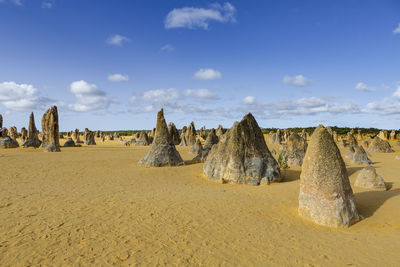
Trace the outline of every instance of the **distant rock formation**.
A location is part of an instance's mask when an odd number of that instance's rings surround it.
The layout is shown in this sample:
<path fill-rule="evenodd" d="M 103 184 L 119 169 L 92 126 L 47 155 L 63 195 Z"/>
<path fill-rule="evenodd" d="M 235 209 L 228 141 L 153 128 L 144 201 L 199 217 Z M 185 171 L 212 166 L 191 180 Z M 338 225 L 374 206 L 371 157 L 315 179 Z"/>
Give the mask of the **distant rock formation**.
<path fill-rule="evenodd" d="M 382 191 L 386 191 L 387 189 L 385 182 L 383 178 L 377 174 L 376 169 L 372 166 L 368 166 L 364 168 L 363 168 L 359 174 L 358 175 L 355 181 L 354 186 L 365 188 Z"/>
<path fill-rule="evenodd" d="M 76 146 L 74 140 L 71 138 L 70 138 L 64 143 L 64 147 L 75 147 Z"/>
<path fill-rule="evenodd" d="M 87 129 L 86 131 L 85 129 L 84 142 L 87 145 L 96 145 L 95 138 L 95 132 L 93 132 Z"/>
<path fill-rule="evenodd" d="M 147 133 L 145 131 L 141 131 L 138 139 L 136 139 L 135 147 L 136 146 L 146 146 L 150 145 L 150 143 Z"/>
<path fill-rule="evenodd" d="M 15 148 L 19 147 L 19 146 L 18 142 L 13 139 L 9 136 L 4 136 L 6 137 L 0 137 L 0 148 Z"/>
<path fill-rule="evenodd" d="M 269 142 L 272 144 L 281 144 L 283 140 L 282 135 L 280 129 L 278 129 L 277 132 L 273 133 L 270 133 L 269 136 Z"/>
<path fill-rule="evenodd" d="M 23 143 L 27 141 L 28 137 L 28 132 L 26 128 L 24 127 L 22 127 L 21 130 L 21 142 Z"/>
<path fill-rule="evenodd" d="M 198 162 L 204 162 L 206 159 L 213 146 L 218 143 L 219 139 L 216 134 L 216 133 L 215 129 L 212 128 L 209 132 L 205 141 L 204 145 L 201 150 L 201 152 L 198 152 L 196 157 L 193 160 L 193 161 Z"/>
<path fill-rule="evenodd" d="M 216 132 L 217 137 L 219 137 L 223 135 L 224 134 L 224 130 L 222 126 L 223 125 L 218 125 Z"/>
<path fill-rule="evenodd" d="M 378 136 L 373 139 L 368 148 L 368 151 L 372 152 L 376 152 L 389 153 L 394 152 L 394 151 L 391 147 L 388 141 L 383 140 L 379 137 Z"/>
<path fill-rule="evenodd" d="M 72 134 L 72 136 L 73 140 L 77 143 L 81 142 L 80 140 L 79 129 L 75 129 Z"/>
<path fill-rule="evenodd" d="M 187 145 L 192 146 L 196 143 L 196 130 L 194 124 L 194 122 L 191 122 L 187 129 L 185 133 L 185 137 L 186 139 Z"/>
<path fill-rule="evenodd" d="M 186 139 L 185 132 L 182 132 L 181 135 L 180 139 L 181 141 L 179 145 L 182 146 L 188 146 Z"/>
<path fill-rule="evenodd" d="M 174 123 L 172 122 L 171 121 L 168 125 L 168 131 L 174 144 L 175 145 L 179 145 L 181 141 L 180 138 L 179 132 L 176 127 Z"/>
<path fill-rule="evenodd" d="M 390 134 L 390 140 L 394 141 L 396 138 L 396 133 L 393 129 Z"/>
<path fill-rule="evenodd" d="M 39 139 L 39 132 L 36 127 L 34 117 L 33 111 L 30 115 L 29 122 L 28 138 L 27 139 L 22 146 L 25 147 L 32 147 L 36 148 L 40 147 L 42 143 Z"/>
<path fill-rule="evenodd" d="M 378 135 L 379 138 L 385 141 L 389 140 L 388 139 L 388 132 L 385 130 L 381 130 Z"/>
<path fill-rule="evenodd" d="M 8 134 L 10 137 L 12 139 L 16 141 L 18 137 L 18 135 L 17 128 L 14 126 L 10 128 L 8 132 Z"/>
<path fill-rule="evenodd" d="M 152 145 L 149 151 L 138 163 L 148 166 L 160 167 L 165 166 L 177 166 L 185 164 L 176 148 L 169 134 L 167 125 L 164 117 L 163 108 L 157 113 L 157 119 L 155 135 Z"/>
<path fill-rule="evenodd" d="M 351 154 L 349 158 L 350 162 L 351 162 L 358 165 L 369 164 L 373 163 L 372 162 L 368 157 L 368 155 L 362 146 L 358 146 L 358 145 L 354 147 L 354 153 Z"/>
<path fill-rule="evenodd" d="M 1 114 L 0 115 L 0 129 L 3 128 L 3 118 Z"/>
<path fill-rule="evenodd" d="M 344 162 L 336 145 L 331 134 L 320 124 L 315 130 L 311 137 L 302 167 L 300 179 L 299 208 L 299 214 L 304 217 L 313 221 L 318 224 L 333 227 L 347 227 L 360 220 L 354 201 L 354 197 Z"/>
<path fill-rule="evenodd" d="M 250 112 L 239 122 L 235 122 L 232 128 L 228 130 L 225 134 L 221 136 L 219 142 L 215 144 L 209 153 L 203 167 L 203 172 L 208 179 L 220 181 L 223 183 L 232 183 L 256 185 L 263 184 L 268 184 L 272 182 L 281 182 L 280 170 L 278 164 L 271 154 L 265 142 L 262 132 L 253 116 Z"/>
<path fill-rule="evenodd" d="M 307 142 L 299 135 L 295 133 L 291 134 L 288 138 L 287 144 L 283 145 L 282 150 L 282 155 L 286 157 L 287 157 L 287 161 L 288 165 L 292 165 L 301 166 L 307 149 Z"/>
<path fill-rule="evenodd" d="M 45 113 L 42 118 L 42 130 L 43 134 L 42 147 L 48 152 L 60 152 L 59 137 L 58 111 L 56 106 L 54 106 L 49 109 Z"/>
<path fill-rule="evenodd" d="M 200 141 L 201 140 L 197 140 L 195 144 L 194 144 L 190 150 L 190 154 L 191 153 L 198 155 L 201 154 L 201 153 L 203 149 L 202 145 Z"/>

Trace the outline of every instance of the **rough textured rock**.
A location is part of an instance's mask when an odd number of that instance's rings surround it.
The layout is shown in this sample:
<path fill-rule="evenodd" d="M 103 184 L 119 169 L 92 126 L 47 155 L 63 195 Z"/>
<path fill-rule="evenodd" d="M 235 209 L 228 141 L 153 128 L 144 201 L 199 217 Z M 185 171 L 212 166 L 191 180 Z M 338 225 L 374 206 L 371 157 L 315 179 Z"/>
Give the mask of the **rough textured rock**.
<path fill-rule="evenodd" d="M 287 144 L 283 146 L 282 153 L 283 155 L 287 157 L 288 162 L 287 160 L 288 165 L 294 165 L 301 166 L 307 149 L 307 142 L 299 135 L 295 133 L 291 135 L 288 138 Z"/>
<path fill-rule="evenodd" d="M 209 132 L 205 141 L 204 145 L 204 149 L 211 149 L 212 146 L 218 143 L 219 139 L 214 128 L 212 128 Z"/>
<path fill-rule="evenodd" d="M 11 138 L 16 141 L 18 137 L 18 135 L 17 128 L 14 126 L 10 128 L 8 132 L 8 134 L 10 137 Z"/>
<path fill-rule="evenodd" d="M 377 174 L 376 169 L 372 166 L 368 166 L 364 168 L 363 168 L 359 174 L 358 175 L 355 181 L 354 186 L 365 188 L 367 188 L 375 190 L 386 191 L 387 189 L 386 185 L 382 177 Z"/>
<path fill-rule="evenodd" d="M 2 138 L 7 137 L 8 137 L 8 132 L 7 128 L 4 127 L 0 129 L 0 137 L 4 137 Z"/>
<path fill-rule="evenodd" d="M 372 163 L 370 159 L 369 160 L 368 155 L 362 146 L 358 146 L 358 145 L 354 147 L 354 152 L 349 158 L 350 161 L 355 164 L 360 165 L 366 164 L 370 164 Z"/>
<path fill-rule="evenodd" d="M 281 182 L 280 170 L 276 161 L 272 156 L 265 142 L 262 132 L 253 116 L 250 112 L 239 122 L 235 122 L 232 128 L 228 130 L 225 134 L 221 136 L 219 142 L 213 146 L 205 162 L 203 169 L 204 174 L 208 179 L 220 181 L 223 183 L 232 183 L 256 185 L 263 184 L 268 184 L 272 182 Z"/>
<path fill-rule="evenodd" d="M 21 130 L 21 142 L 23 142 L 23 143 L 27 141 L 28 137 L 28 130 L 24 127 L 22 127 Z"/>
<path fill-rule="evenodd" d="M 388 132 L 385 130 L 381 130 L 378 135 L 379 138 L 385 141 L 388 140 Z"/>
<path fill-rule="evenodd" d="M 355 206 L 353 192 L 349 180 L 345 164 L 335 143 L 331 134 L 320 124 L 315 130 L 311 137 L 302 167 L 300 179 L 299 208 L 299 214 L 304 217 L 313 221 L 318 224 L 331 227 L 347 227 L 360 220 L 358 213 Z"/>
<path fill-rule="evenodd" d="M 155 135 L 152 146 L 149 151 L 138 163 L 148 166 L 153 166 L 157 167 L 166 166 L 176 166 L 183 165 L 184 163 L 171 138 L 169 134 L 167 125 L 164 117 L 163 108 L 157 113 L 157 121 Z"/>
<path fill-rule="evenodd" d="M 0 140 L 0 148 L 15 148 L 19 147 L 19 146 L 18 142 L 11 138 L 12 137 L 7 136 L 5 137 L 1 137 Z"/>
<path fill-rule="evenodd" d="M 180 138 L 179 132 L 176 127 L 174 123 L 170 122 L 168 125 L 168 131 L 174 144 L 175 145 L 179 145 L 181 141 Z"/>
<path fill-rule="evenodd" d="M 182 132 L 181 135 L 180 140 L 181 138 L 181 141 L 179 145 L 182 146 L 188 146 L 186 139 L 185 132 Z"/>
<path fill-rule="evenodd" d="M 272 133 L 269 135 L 270 139 L 269 137 L 269 142 L 272 144 L 281 144 L 282 141 L 281 136 L 279 129 L 278 128 L 278 132 L 274 133 Z"/>
<path fill-rule="evenodd" d="M 70 138 L 64 143 L 64 147 L 75 147 L 75 143 L 73 139 L 71 138 Z"/>
<path fill-rule="evenodd" d="M 390 134 L 390 140 L 394 141 L 396 138 L 396 134 L 394 130 L 392 130 Z"/>
<path fill-rule="evenodd" d="M 194 124 L 194 122 L 191 122 L 185 133 L 185 137 L 186 139 L 187 145 L 192 146 L 196 143 L 196 130 Z"/>
<path fill-rule="evenodd" d="M 96 145 L 95 138 L 95 132 L 88 130 L 86 131 L 85 129 L 84 142 L 87 145 Z"/>
<path fill-rule="evenodd" d="M 200 140 L 197 140 L 195 144 L 191 147 L 190 152 L 191 153 L 198 155 L 202 152 L 203 148 L 201 143 Z"/>
<path fill-rule="evenodd" d="M 42 146 L 47 152 L 60 152 L 59 137 L 58 111 L 56 106 L 54 106 L 49 109 L 45 113 L 42 118 L 42 131 L 43 135 Z"/>
<path fill-rule="evenodd" d="M 388 142 L 388 141 L 383 140 L 379 137 L 378 136 L 373 139 L 368 148 L 368 151 L 373 152 L 380 152 L 387 153 L 394 152 L 394 150 L 393 150 Z"/>
<path fill-rule="evenodd" d="M 36 127 L 34 117 L 33 111 L 30 115 L 29 122 L 28 138 L 24 144 L 21 146 L 26 147 L 30 147 L 39 148 L 42 143 L 39 139 L 39 132 Z"/>
<path fill-rule="evenodd" d="M 145 131 L 141 131 L 139 135 L 139 139 L 138 137 L 136 140 L 135 146 L 146 146 L 150 145 L 150 143 L 147 133 Z"/>
<path fill-rule="evenodd" d="M 78 143 L 79 141 L 80 143 L 80 140 L 79 129 L 75 129 L 73 132 L 72 137 L 74 141 Z"/>
<path fill-rule="evenodd" d="M 225 131 L 224 130 L 222 126 L 223 125 L 219 125 L 217 128 L 216 133 L 217 137 L 219 137 L 223 135 Z"/>

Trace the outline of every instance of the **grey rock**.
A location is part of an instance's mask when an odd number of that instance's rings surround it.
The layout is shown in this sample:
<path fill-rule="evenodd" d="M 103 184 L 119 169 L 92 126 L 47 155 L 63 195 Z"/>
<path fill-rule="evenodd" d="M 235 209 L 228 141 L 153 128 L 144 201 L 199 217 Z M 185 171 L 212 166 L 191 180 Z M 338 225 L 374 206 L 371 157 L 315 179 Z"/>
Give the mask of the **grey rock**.
<path fill-rule="evenodd" d="M 366 188 L 376 190 L 382 191 L 386 191 L 387 189 L 385 182 L 383 178 L 377 174 L 376 169 L 372 166 L 368 166 L 364 168 L 363 168 L 356 178 L 354 185 L 358 187 Z"/>
<path fill-rule="evenodd" d="M 56 106 L 54 106 L 49 109 L 45 113 L 42 118 L 42 130 L 43 134 L 42 147 L 48 152 L 60 152 L 59 137 L 58 111 Z"/>

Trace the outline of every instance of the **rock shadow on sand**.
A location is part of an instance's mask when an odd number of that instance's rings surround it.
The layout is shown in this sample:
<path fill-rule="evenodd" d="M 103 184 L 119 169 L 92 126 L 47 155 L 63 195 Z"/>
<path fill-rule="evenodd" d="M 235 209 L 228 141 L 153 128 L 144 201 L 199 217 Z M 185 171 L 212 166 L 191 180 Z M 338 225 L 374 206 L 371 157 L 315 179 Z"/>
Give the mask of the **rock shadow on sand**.
<path fill-rule="evenodd" d="M 395 190 L 381 191 L 368 191 L 360 192 L 355 194 L 355 198 L 357 206 L 359 213 L 363 215 L 364 218 L 367 218 L 371 216 L 389 199 L 396 196 L 400 195 L 400 189 L 393 189 Z M 386 183 L 387 187 L 391 187 L 391 183 Z"/>
<path fill-rule="evenodd" d="M 282 181 L 283 183 L 288 182 L 292 182 L 300 179 L 301 170 L 297 170 L 287 169 L 288 170 L 281 171 L 281 175 L 283 179 Z"/>

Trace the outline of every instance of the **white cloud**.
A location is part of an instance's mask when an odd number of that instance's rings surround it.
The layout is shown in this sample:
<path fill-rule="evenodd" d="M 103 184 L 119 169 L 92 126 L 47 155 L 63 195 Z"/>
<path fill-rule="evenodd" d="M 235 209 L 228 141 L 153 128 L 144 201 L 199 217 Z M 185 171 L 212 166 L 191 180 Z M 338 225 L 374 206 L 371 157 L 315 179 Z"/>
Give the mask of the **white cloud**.
<path fill-rule="evenodd" d="M 242 100 L 243 104 L 245 104 L 250 105 L 255 103 L 256 101 L 255 97 L 253 96 L 247 96 Z"/>
<path fill-rule="evenodd" d="M 49 9 L 53 7 L 54 3 L 54 2 L 50 0 L 45 0 L 47 1 L 42 1 L 41 7 L 44 8 L 45 8 Z"/>
<path fill-rule="evenodd" d="M 355 89 L 360 91 L 369 92 L 374 91 L 375 89 L 374 87 L 370 87 L 365 84 L 366 83 L 360 82 L 356 84 Z"/>
<path fill-rule="evenodd" d="M 395 97 L 399 99 L 400 101 L 400 84 L 397 88 L 397 90 L 393 93 L 393 97 Z"/>
<path fill-rule="evenodd" d="M 216 94 L 212 92 L 207 89 L 186 89 L 184 93 L 185 96 L 200 100 L 214 100 L 219 98 Z"/>
<path fill-rule="evenodd" d="M 163 46 L 159 49 L 162 51 L 166 52 L 170 52 L 174 50 L 175 49 L 171 44 L 167 44 Z"/>
<path fill-rule="evenodd" d="M 0 83 L 0 101 L 7 109 L 17 111 L 29 111 L 38 109 L 42 109 L 50 103 L 53 103 L 53 100 L 44 97 L 40 97 L 37 89 L 33 85 L 25 84 L 18 84 L 12 81 Z"/>
<path fill-rule="evenodd" d="M 208 8 L 200 8 L 190 7 L 178 8 L 174 9 L 167 14 L 165 21 L 165 29 L 176 28 L 183 28 L 194 29 L 199 28 L 208 29 L 210 21 L 227 22 L 235 22 L 236 9 L 233 5 L 227 2 L 222 5 L 217 3 L 213 4 Z"/>
<path fill-rule="evenodd" d="M 124 82 L 129 81 L 129 77 L 128 75 L 116 74 L 112 74 L 108 76 L 108 80 L 112 82 Z"/>
<path fill-rule="evenodd" d="M 312 80 L 307 78 L 302 75 L 290 76 L 286 75 L 285 77 L 284 75 L 283 81 L 284 83 L 289 84 L 300 87 L 303 87 L 308 85 L 312 83 Z"/>
<path fill-rule="evenodd" d="M 201 69 L 197 71 L 194 75 L 194 78 L 200 80 L 213 80 L 220 79 L 222 78 L 222 74 L 219 71 L 209 68 L 205 69 Z"/>
<path fill-rule="evenodd" d="M 69 109 L 79 112 L 106 109 L 113 103 L 116 103 L 117 101 L 109 96 L 103 91 L 98 89 L 95 84 L 90 84 L 83 80 L 79 80 L 81 81 L 76 81 L 71 83 L 70 88 L 71 93 L 73 93 L 76 99 L 76 103 L 68 105 Z"/>
<path fill-rule="evenodd" d="M 399 23 L 398 27 L 393 30 L 393 34 L 400 34 L 400 23 Z"/>
<path fill-rule="evenodd" d="M 116 34 L 114 35 L 109 37 L 106 42 L 108 44 L 116 46 L 122 46 L 124 42 L 130 42 L 130 39 L 124 36 L 118 35 L 120 34 Z"/>

